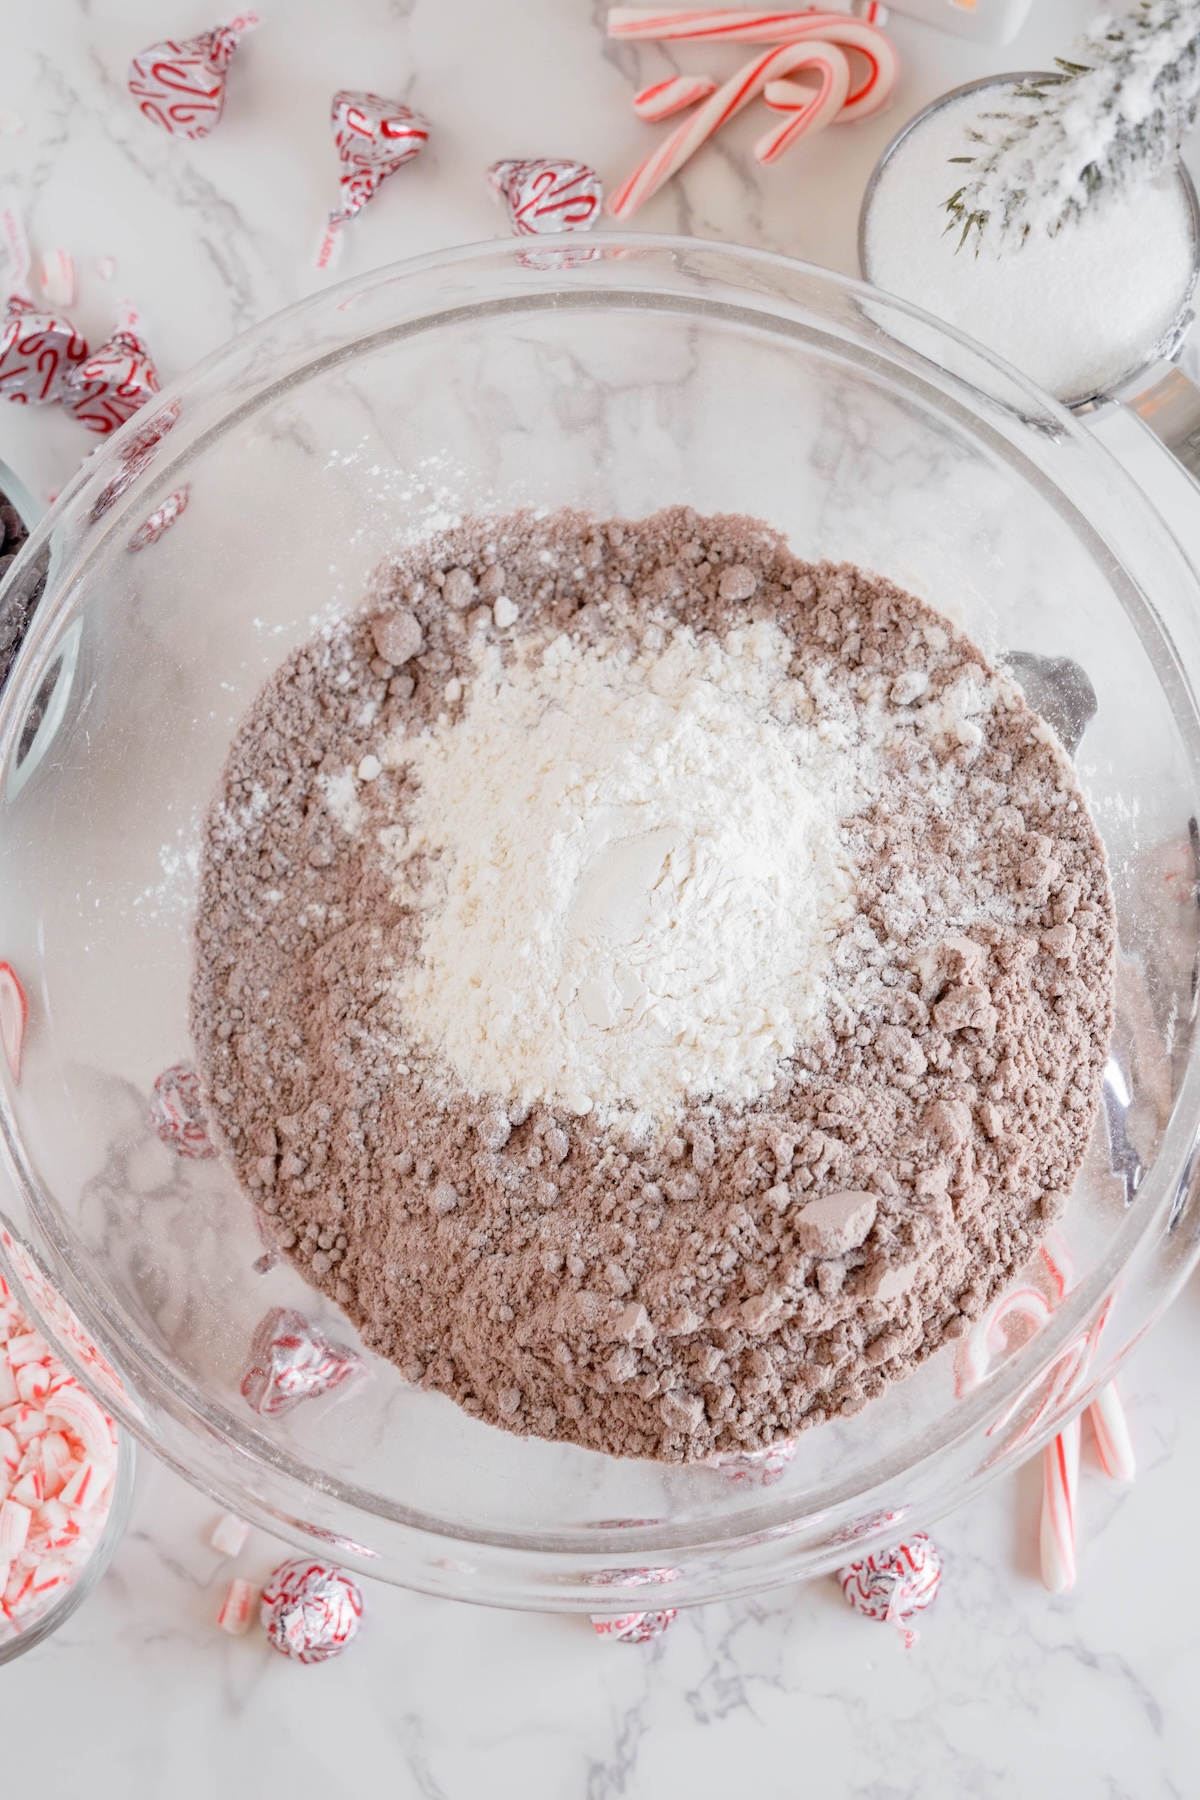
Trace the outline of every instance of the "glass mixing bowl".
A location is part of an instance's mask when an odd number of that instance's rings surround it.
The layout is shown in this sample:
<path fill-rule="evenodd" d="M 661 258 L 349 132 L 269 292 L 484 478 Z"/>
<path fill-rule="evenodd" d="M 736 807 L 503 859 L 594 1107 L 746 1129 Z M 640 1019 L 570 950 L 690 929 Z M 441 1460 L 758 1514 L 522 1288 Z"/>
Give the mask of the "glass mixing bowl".
<path fill-rule="evenodd" d="M 378 272 L 291 308 L 221 350 L 98 450 L 37 530 L 12 581 L 46 590 L 0 709 L 0 953 L 23 981 L 30 1011 L 19 1084 L 3 1069 L 0 1122 L 20 1189 L 15 1222 L 123 1383 L 105 1402 L 150 1448 L 239 1514 L 369 1574 L 458 1598 L 543 1609 L 621 1611 L 645 1602 L 645 1578 L 670 1579 L 672 1601 L 697 1603 L 823 1572 L 911 1516 L 927 1520 L 1033 1449 L 1096 1390 L 1184 1278 L 1197 1254 L 1193 1166 L 1200 1096 L 1193 1032 L 1200 732 L 1190 673 L 1200 668 L 1200 594 L 1190 567 L 1137 487 L 1071 416 L 986 354 L 875 290 L 767 254 L 689 241 L 612 237 L 474 248 Z M 633 515 L 675 502 L 762 515 L 805 556 L 854 559 L 915 590 L 1013 665 L 1078 746 L 1077 765 L 1110 856 L 1120 927 L 1119 1019 L 1093 1148 L 1053 1247 L 1056 1305 L 996 1315 L 855 1416 L 804 1433 L 781 1480 L 616 1459 L 489 1429 L 372 1357 L 373 1379 L 269 1421 L 253 1414 L 238 1391 L 255 1325 L 272 1305 L 296 1304 L 345 1340 L 351 1328 L 284 1263 L 264 1259 L 252 1212 L 220 1162 L 175 1158 L 148 1119 L 154 1078 L 190 1057 L 186 1009 L 199 824 L 236 723 L 269 671 L 318 624 L 357 606 L 372 568 L 398 543 L 467 509 L 574 506 Z"/>

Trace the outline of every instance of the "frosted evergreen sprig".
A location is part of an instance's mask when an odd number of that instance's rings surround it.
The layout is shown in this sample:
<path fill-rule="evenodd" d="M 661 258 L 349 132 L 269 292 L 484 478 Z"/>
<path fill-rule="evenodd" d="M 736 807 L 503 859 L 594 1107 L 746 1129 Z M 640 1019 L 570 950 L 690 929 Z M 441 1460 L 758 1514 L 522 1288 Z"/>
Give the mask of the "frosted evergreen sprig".
<path fill-rule="evenodd" d="M 977 250 L 986 236 L 997 248 L 1018 246 L 1035 230 L 1053 234 L 1083 210 L 1101 190 L 1115 192 L 1134 181 L 1152 177 L 1170 162 L 1195 121 L 1200 100 L 1200 0 L 1144 0 L 1123 18 L 1101 17 L 1085 36 L 1076 60 L 1057 59 L 1057 72 L 1017 87 L 1003 110 L 985 114 L 967 134 L 972 152 L 950 159 L 971 169 L 965 181 L 945 203 L 950 228 L 960 228 L 960 248 L 975 233 Z"/>

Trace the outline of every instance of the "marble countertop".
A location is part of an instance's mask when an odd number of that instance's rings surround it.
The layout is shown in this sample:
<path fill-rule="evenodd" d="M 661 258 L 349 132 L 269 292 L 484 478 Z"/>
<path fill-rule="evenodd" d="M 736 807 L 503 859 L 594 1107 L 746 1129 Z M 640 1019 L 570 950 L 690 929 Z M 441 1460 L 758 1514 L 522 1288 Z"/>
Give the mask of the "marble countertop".
<path fill-rule="evenodd" d="M 277 1791 L 297 1800 L 382 1788 L 399 1800 L 696 1795 L 927 1797 L 1152 1799 L 1195 1793 L 1200 1755 L 1200 1624 L 1188 1557 L 1200 1463 L 1200 1421 L 1187 1380 L 1200 1344 L 1200 1278 L 1194 1281 L 1130 1362 L 1123 1383 L 1141 1469 L 1130 1490 L 1108 1484 L 1085 1446 L 1078 1588 L 1052 1600 L 1036 1577 L 1037 1465 L 1027 1467 L 936 1527 L 948 1573 L 915 1649 L 849 1613 L 832 1580 L 686 1614 L 650 1647 L 598 1641 L 584 1620 L 485 1611 L 370 1586 L 363 1640 L 338 1663 L 303 1671 L 274 1656 L 260 1635 L 231 1641 L 213 1623 L 229 1570 L 206 1545 L 213 1505 L 143 1457 L 133 1525 L 99 1591 L 51 1642 L 0 1671 L 6 1791 L 186 1800 Z M 17 183 L 35 250 L 70 249 L 80 275 L 76 321 L 97 342 L 109 332 L 120 295 L 137 300 L 164 379 L 173 378 L 233 333 L 322 285 L 314 250 L 337 181 L 326 113 L 335 86 L 368 86 L 417 105 L 434 125 L 426 154 L 392 180 L 348 230 L 337 278 L 407 256 L 504 234 L 482 172 L 499 155 L 565 153 L 593 162 L 611 184 L 639 161 L 654 134 L 631 116 L 630 90 L 672 68 L 660 49 L 609 45 L 602 35 L 603 0 L 339 0 L 278 0 L 237 54 L 226 120 L 205 143 L 173 143 L 139 117 L 123 88 L 129 56 L 162 35 L 206 29 L 221 11 L 192 0 L 45 0 L 7 12 L 0 75 L 0 178 Z M 995 69 L 1046 67 L 1094 10 L 1087 0 L 1040 0 L 1016 44 L 991 51 L 894 16 L 904 78 L 889 114 L 802 145 L 777 170 L 761 171 L 748 154 L 759 125 L 741 119 L 638 215 L 638 227 L 746 241 L 854 274 L 857 204 L 876 156 L 901 122 L 945 89 Z M 43 502 L 65 482 L 90 442 L 60 411 L 0 407 L 0 455 Z M 284 1550 L 256 1532 L 237 1569 L 261 1579 Z M 1200 506 L 1182 483 L 1175 527 L 1200 555 Z M 693 48 L 678 53 L 684 70 L 731 63 Z"/>

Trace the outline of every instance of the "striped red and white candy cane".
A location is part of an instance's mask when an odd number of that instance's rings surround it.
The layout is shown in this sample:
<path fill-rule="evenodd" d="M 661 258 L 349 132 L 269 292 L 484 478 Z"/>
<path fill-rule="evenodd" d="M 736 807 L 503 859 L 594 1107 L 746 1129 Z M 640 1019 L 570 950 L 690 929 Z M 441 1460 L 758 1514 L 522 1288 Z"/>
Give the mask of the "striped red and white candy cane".
<path fill-rule="evenodd" d="M 830 44 L 831 58 L 823 42 L 815 39 L 806 45 L 810 57 L 799 67 L 816 69 L 820 84 L 814 93 L 796 86 L 794 90 L 802 104 L 788 108 L 788 116 L 758 140 L 754 148 L 755 158 L 765 165 L 774 164 L 800 138 L 813 134 L 836 120 L 843 111 L 850 83 L 850 68 L 846 57 L 840 49 Z M 768 86 L 775 88 L 786 84 L 772 81 Z"/>
<path fill-rule="evenodd" d="M 866 117 L 885 106 L 894 89 L 898 71 L 897 55 L 888 38 L 874 24 L 842 14 L 823 11 L 760 13 L 736 11 L 684 11 L 658 12 L 651 9 L 619 7 L 610 9 L 607 22 L 608 36 L 630 40 L 667 41 L 712 41 L 787 44 L 819 39 L 858 53 L 869 66 L 861 79 L 853 79 L 839 122 Z"/>
<path fill-rule="evenodd" d="M 641 90 L 633 99 L 633 109 L 639 118 L 648 122 L 658 122 L 707 98 L 716 91 L 717 83 L 711 77 L 678 75 L 653 84 Z"/>
<path fill-rule="evenodd" d="M 789 112 L 797 110 L 805 106 L 811 98 L 811 90 L 804 87 L 788 79 L 781 79 L 767 83 L 763 91 L 763 97 L 768 107 L 774 110 Z"/>
<path fill-rule="evenodd" d="M 1121 1482 L 1131 1482 L 1136 1476 L 1136 1462 L 1126 1419 L 1115 1381 L 1104 1387 L 1091 1404 L 1089 1410 L 1102 1468 L 1109 1478 Z"/>
<path fill-rule="evenodd" d="M 1075 1517 L 1080 1448 L 1080 1421 L 1076 1416 L 1043 1451 L 1043 1493 L 1040 1530 L 1040 1561 L 1043 1584 L 1053 1593 L 1065 1592 L 1073 1586 L 1076 1573 L 1075 1538 Z"/>
<path fill-rule="evenodd" d="M 719 128 L 762 92 L 767 82 L 805 66 L 816 66 L 823 77 L 817 103 L 834 91 L 836 67 L 846 70 L 845 58 L 834 45 L 821 42 L 780 46 L 755 58 L 704 102 L 609 198 L 606 209 L 614 219 L 627 219 L 643 205 Z"/>

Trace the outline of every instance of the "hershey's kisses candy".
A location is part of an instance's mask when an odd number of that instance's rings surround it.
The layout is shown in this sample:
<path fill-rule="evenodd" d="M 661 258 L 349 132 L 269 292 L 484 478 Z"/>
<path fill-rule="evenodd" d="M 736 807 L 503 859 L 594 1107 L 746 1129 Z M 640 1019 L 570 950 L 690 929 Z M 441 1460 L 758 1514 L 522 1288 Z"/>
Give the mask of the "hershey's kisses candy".
<path fill-rule="evenodd" d="M 209 1137 L 203 1109 L 198 1075 L 185 1065 L 175 1065 L 162 1072 L 155 1081 L 150 1113 L 151 1122 L 161 1139 L 180 1156 L 188 1160 L 209 1159 L 217 1154 Z"/>
<path fill-rule="evenodd" d="M 158 375 L 140 330 L 140 318 L 131 306 L 126 306 L 116 329 L 107 342 L 75 365 L 67 381 L 62 400 L 84 426 L 100 435 L 107 435 L 124 423 L 159 390 Z"/>
<path fill-rule="evenodd" d="M 227 71 L 241 36 L 260 22 L 256 15 L 249 13 L 236 16 L 205 33 L 183 40 L 169 40 L 150 46 L 131 61 L 126 84 L 143 114 L 174 136 L 197 140 L 207 135 L 218 122 L 224 109 Z"/>
<path fill-rule="evenodd" d="M 339 205 L 330 213 L 327 230 L 318 255 L 318 267 L 325 267 L 331 261 L 339 228 L 372 198 L 385 178 L 421 152 L 428 138 L 430 128 L 423 116 L 405 105 L 366 91 L 340 90 L 331 102 L 331 122 L 338 156 L 342 164 Z"/>
<path fill-rule="evenodd" d="M 494 163 L 488 170 L 488 181 L 494 195 L 504 204 L 511 227 L 517 235 L 553 234 L 591 229 L 599 214 L 604 192 L 598 174 L 587 165 L 566 159 L 505 160 Z"/>
<path fill-rule="evenodd" d="M 908 1649 L 916 1639 L 916 1632 L 906 1628 L 904 1622 L 930 1605 L 936 1597 L 942 1575 L 942 1559 L 939 1549 L 927 1533 L 917 1532 L 911 1539 L 840 1568 L 836 1575 L 848 1604 L 866 1618 L 897 1625 Z"/>
<path fill-rule="evenodd" d="M 261 1596 L 260 1620 L 274 1649 L 306 1665 L 323 1661 L 341 1653 L 356 1635 L 363 1610 L 362 1591 L 343 1569 L 300 1557 L 281 1564 L 268 1579 Z"/>
<path fill-rule="evenodd" d="M 279 1416 L 307 1399 L 331 1391 L 353 1377 L 366 1372 L 366 1362 L 352 1349 L 329 1340 L 297 1310 L 277 1306 L 265 1315 L 256 1330 L 251 1349 L 251 1362 L 240 1388 L 254 1410 L 264 1416 Z"/>
<path fill-rule="evenodd" d="M 38 307 L 35 302 L 20 293 L 10 294 L 0 330 L 0 392 L 6 399 L 23 404 L 45 404 L 65 399 L 70 372 L 87 356 L 87 343 L 70 322 Z"/>

